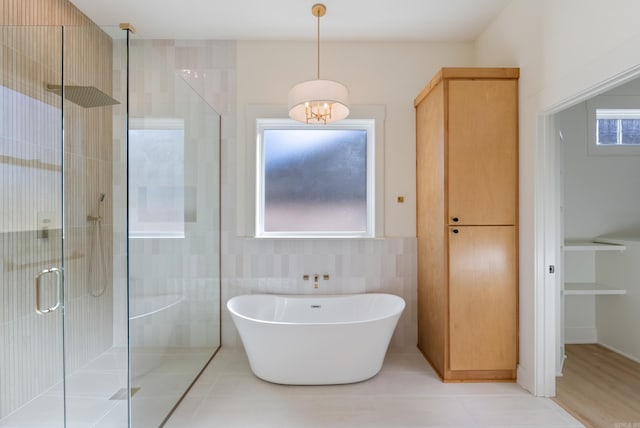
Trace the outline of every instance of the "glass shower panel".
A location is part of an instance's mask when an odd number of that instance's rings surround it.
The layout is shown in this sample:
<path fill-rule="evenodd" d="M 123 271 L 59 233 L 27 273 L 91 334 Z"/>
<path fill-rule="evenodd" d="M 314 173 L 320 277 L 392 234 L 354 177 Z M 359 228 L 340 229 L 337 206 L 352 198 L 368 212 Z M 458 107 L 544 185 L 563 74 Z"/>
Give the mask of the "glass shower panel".
<path fill-rule="evenodd" d="M 68 426 L 94 426 L 104 419 L 113 425 L 126 427 L 128 423 L 127 392 L 127 347 L 114 343 L 116 316 L 122 317 L 121 325 L 126 325 L 126 301 L 114 295 L 114 208 L 126 213 L 126 206 L 114 206 L 114 143 L 125 131 L 126 123 L 123 112 L 126 95 L 120 85 L 114 85 L 114 62 L 122 62 L 122 47 L 126 42 L 120 31 L 110 33 L 96 26 L 65 26 L 64 31 L 64 161 L 65 256 L 65 342 L 66 416 Z M 125 225 L 119 224 L 120 237 L 124 235 Z"/>
<path fill-rule="evenodd" d="M 177 56 L 173 42 L 133 39 L 130 48 L 130 100 L 128 145 L 129 179 L 128 183 L 129 259 L 129 335 L 131 366 L 131 412 L 132 426 L 159 426 L 170 413 L 220 345 L 220 310 L 219 157 L 220 117 L 182 77 L 183 70 L 172 68 L 167 58 Z"/>
<path fill-rule="evenodd" d="M 59 96 L 47 89 L 47 85 L 61 85 L 62 72 L 62 29 L 58 27 L 0 27 L 0 146 L 0 341 L 0 426 L 26 425 L 55 427 L 64 426 L 63 341 L 63 213 L 62 103 Z"/>

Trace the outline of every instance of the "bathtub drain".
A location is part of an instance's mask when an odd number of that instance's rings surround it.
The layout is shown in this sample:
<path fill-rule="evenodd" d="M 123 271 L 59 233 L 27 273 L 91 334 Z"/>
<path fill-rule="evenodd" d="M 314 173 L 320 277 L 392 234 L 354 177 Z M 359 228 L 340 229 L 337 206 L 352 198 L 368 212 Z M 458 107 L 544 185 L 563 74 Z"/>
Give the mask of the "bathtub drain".
<path fill-rule="evenodd" d="M 316 308 L 321 308 L 321 305 L 311 305 L 310 307 L 315 309 Z"/>

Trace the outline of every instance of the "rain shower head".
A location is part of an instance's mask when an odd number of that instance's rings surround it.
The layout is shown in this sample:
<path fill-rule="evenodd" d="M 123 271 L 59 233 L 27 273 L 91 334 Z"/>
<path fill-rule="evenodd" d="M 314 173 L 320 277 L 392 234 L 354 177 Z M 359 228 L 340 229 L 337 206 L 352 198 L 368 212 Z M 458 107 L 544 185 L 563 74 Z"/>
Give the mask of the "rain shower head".
<path fill-rule="evenodd" d="M 86 86 L 64 85 L 64 95 L 66 99 L 84 108 L 99 107 L 120 104 L 119 102 L 93 86 Z M 47 84 L 46 87 L 47 91 L 62 95 L 62 86 L 60 85 Z"/>

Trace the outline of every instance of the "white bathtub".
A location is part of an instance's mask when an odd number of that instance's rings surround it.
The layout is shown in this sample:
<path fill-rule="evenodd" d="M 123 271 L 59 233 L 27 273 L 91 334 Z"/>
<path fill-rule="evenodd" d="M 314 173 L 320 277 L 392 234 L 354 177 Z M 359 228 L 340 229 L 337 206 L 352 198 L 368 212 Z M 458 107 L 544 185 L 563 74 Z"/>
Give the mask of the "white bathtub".
<path fill-rule="evenodd" d="M 246 351 L 252 371 L 260 378 L 274 383 L 296 385 L 342 384 L 363 381 L 376 375 L 380 370 L 392 335 L 405 304 L 402 298 L 389 294 L 368 294 L 317 296 L 307 295 L 275 295 L 258 294 L 238 296 L 230 299 L 227 304 Z"/>

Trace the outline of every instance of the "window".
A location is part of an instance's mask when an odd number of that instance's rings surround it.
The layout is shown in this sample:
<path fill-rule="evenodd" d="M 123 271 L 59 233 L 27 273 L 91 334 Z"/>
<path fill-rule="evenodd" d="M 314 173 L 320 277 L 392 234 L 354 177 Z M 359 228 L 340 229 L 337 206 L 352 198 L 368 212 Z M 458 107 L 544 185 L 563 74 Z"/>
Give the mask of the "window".
<path fill-rule="evenodd" d="M 596 127 L 597 145 L 640 145 L 640 109 L 596 109 Z"/>
<path fill-rule="evenodd" d="M 374 158 L 375 120 L 345 120 L 334 124 L 317 126 L 300 124 L 287 119 L 257 119 L 257 165 L 256 236 L 263 237 L 374 237 L 375 194 L 374 190 L 375 172 Z"/>
<path fill-rule="evenodd" d="M 610 95 L 606 96 L 599 96 L 587 101 L 588 131 L 588 154 L 621 155 L 640 155 L 640 97 L 627 95 Z"/>
<path fill-rule="evenodd" d="M 129 229 L 131 238 L 150 238 L 154 237 L 171 238 L 183 238 L 186 212 L 185 203 L 191 196 L 185 193 L 184 176 L 184 121 L 180 119 L 147 118 L 130 120 L 129 141 Z"/>

